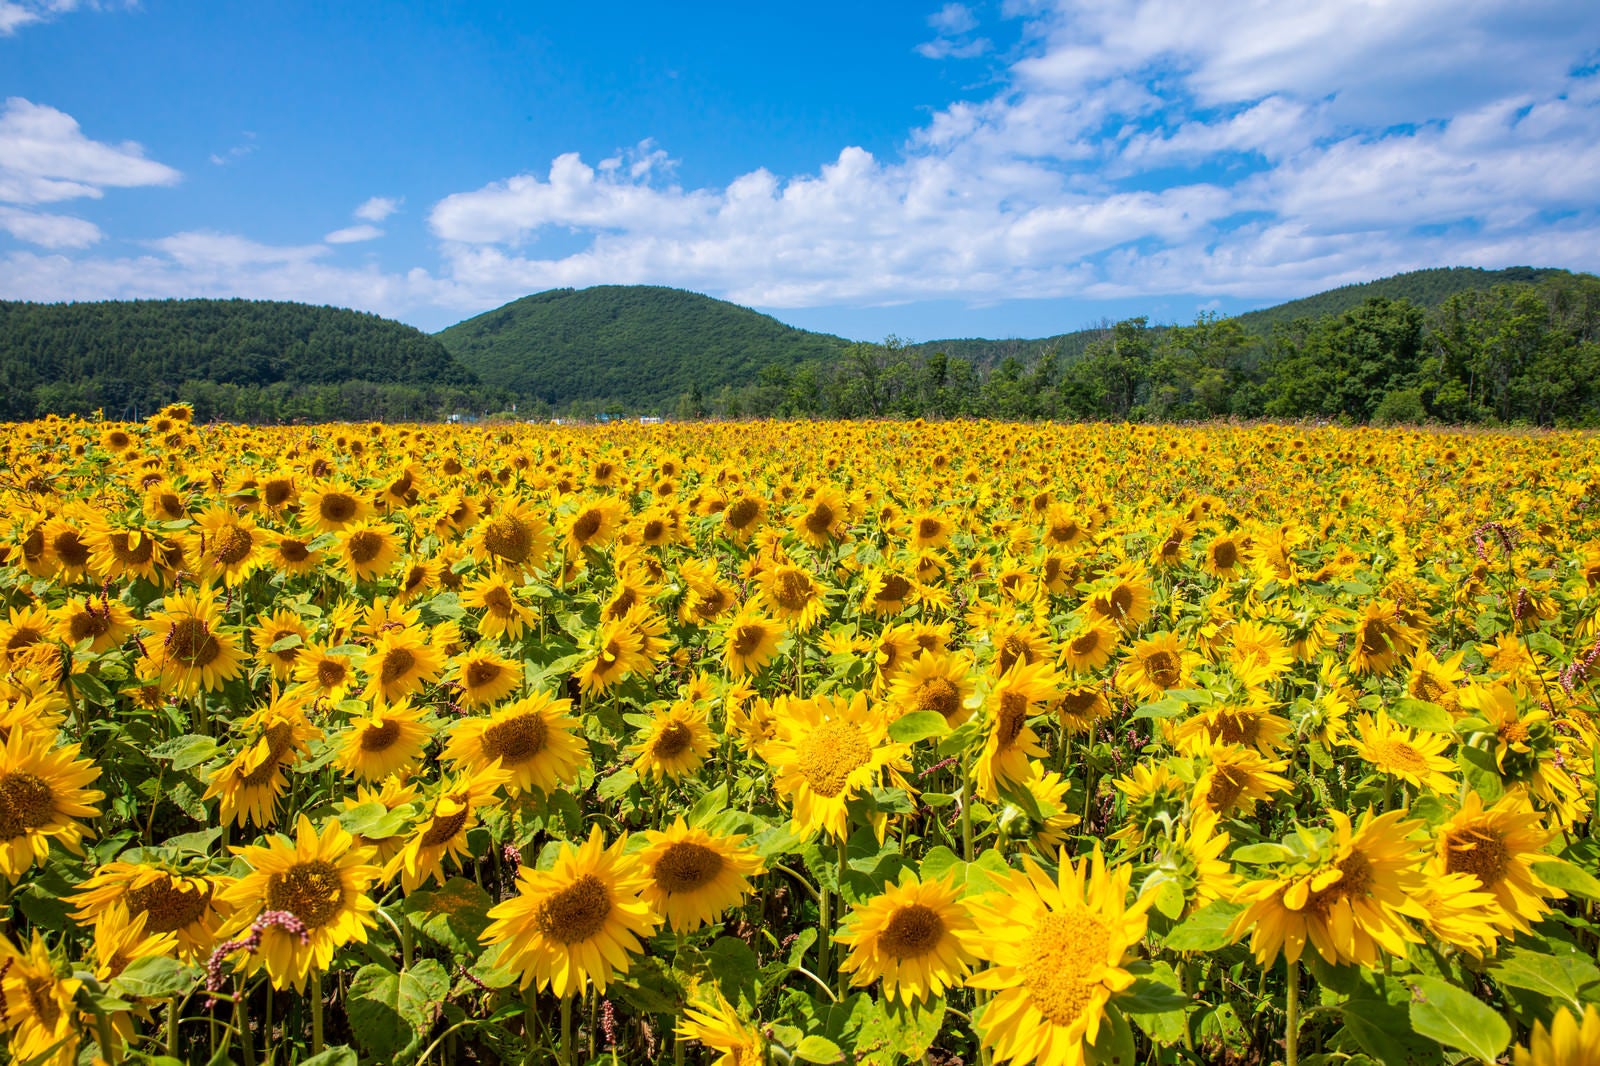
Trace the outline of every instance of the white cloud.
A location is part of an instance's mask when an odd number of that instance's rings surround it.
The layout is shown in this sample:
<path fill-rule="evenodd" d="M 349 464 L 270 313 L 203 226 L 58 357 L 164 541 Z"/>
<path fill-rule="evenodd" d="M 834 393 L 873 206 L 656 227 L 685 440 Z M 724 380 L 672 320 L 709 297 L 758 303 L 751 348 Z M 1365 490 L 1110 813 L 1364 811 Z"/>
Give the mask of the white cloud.
<path fill-rule="evenodd" d="M 13 35 L 21 26 L 48 20 L 56 15 L 84 8 L 103 10 L 109 7 L 135 7 L 138 0 L 128 0 L 121 4 L 103 3 L 96 0 L 0 0 L 0 37 Z"/>
<path fill-rule="evenodd" d="M 961 3 L 952 2 L 947 4 L 928 18 L 928 24 L 941 34 L 952 35 L 964 34 L 976 28 L 978 24 L 977 19 L 969 7 Z"/>
<path fill-rule="evenodd" d="M 36 212 L 0 205 L 0 228 L 19 240 L 48 248 L 83 248 L 100 241 L 103 235 L 97 226 L 90 222 L 76 217 Z"/>
<path fill-rule="evenodd" d="M 394 198 L 374 196 L 363 203 L 353 212 L 353 217 L 369 222 L 376 223 L 382 222 L 397 211 L 403 202 L 403 198 Z"/>
<path fill-rule="evenodd" d="M 100 198 L 103 187 L 127 187 L 175 184 L 182 176 L 172 168 L 145 157 L 140 146 L 129 141 L 116 146 L 88 139 L 70 114 L 14 96 L 6 100 L 0 115 L 0 201 L 22 204 L 46 203 L 84 197 Z"/>
<path fill-rule="evenodd" d="M 980 24 L 972 11 L 966 4 L 952 2 L 946 4 L 927 19 L 928 23 L 939 35 L 933 40 L 919 44 L 915 50 L 928 59 L 972 58 L 985 54 L 992 49 L 992 42 L 986 38 L 968 36 Z"/>
<path fill-rule="evenodd" d="M 324 236 L 323 240 L 327 243 L 334 244 L 342 244 L 362 242 L 371 240 L 384 236 L 384 230 L 371 224 L 358 224 L 332 231 Z"/>

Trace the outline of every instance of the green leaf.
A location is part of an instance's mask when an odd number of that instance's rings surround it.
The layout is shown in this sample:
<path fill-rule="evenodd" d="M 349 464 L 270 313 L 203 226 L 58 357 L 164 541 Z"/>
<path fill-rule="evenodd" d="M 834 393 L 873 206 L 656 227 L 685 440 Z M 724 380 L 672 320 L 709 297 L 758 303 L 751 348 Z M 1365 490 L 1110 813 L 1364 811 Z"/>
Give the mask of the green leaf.
<path fill-rule="evenodd" d="M 372 801 L 339 812 L 338 816 L 341 827 L 348 832 L 359 835 L 369 840 L 383 839 L 397 835 L 405 829 L 407 821 L 404 808 L 392 812 L 380 802 Z"/>
<path fill-rule="evenodd" d="M 700 798 L 689 811 L 687 820 L 690 825 L 703 826 L 713 816 L 727 808 L 729 799 L 729 790 L 727 784 L 723 783 Z"/>
<path fill-rule="evenodd" d="M 1389 718 L 1397 724 L 1410 728 L 1431 732 L 1453 732 L 1455 723 L 1448 711 L 1436 704 L 1407 697 L 1403 697 L 1396 700 L 1386 708 Z"/>
<path fill-rule="evenodd" d="M 949 726 L 944 716 L 937 711 L 928 710 L 912 712 L 898 719 L 888 727 L 888 736 L 897 743 L 912 744 L 925 739 L 944 736 L 950 733 Z"/>
<path fill-rule="evenodd" d="M 915 1003 L 908 1006 L 886 999 L 879 1003 L 859 1032 L 854 1043 L 858 1063 L 870 1061 L 862 1056 L 863 1050 L 872 1046 L 892 1049 L 913 1061 L 920 1059 L 934 1043 L 942 1027 L 946 1011 L 945 999 L 938 998 L 925 1005 Z"/>
<path fill-rule="evenodd" d="M 1141 997 L 1137 1000 L 1119 996 L 1116 1003 L 1137 1025 L 1157 1043 L 1171 1045 L 1181 1042 L 1185 1032 L 1183 1010 L 1192 1005 L 1192 999 L 1182 991 L 1181 981 L 1171 964 L 1164 961 L 1156 961 L 1150 965 L 1149 976 L 1138 980 L 1136 984 L 1146 984 L 1162 990 L 1159 999 L 1153 998 L 1149 1000 L 1157 1009 L 1144 1011 L 1139 1004 L 1146 1001 Z M 1175 1008 L 1164 1006 L 1175 998 L 1180 1006 Z"/>
<path fill-rule="evenodd" d="M 559 812 L 565 825 L 568 839 L 580 839 L 584 834 L 585 828 L 583 816 L 576 800 L 571 793 L 563 789 L 558 789 L 548 795 L 548 804 L 552 813 Z M 554 829 L 547 821 L 547 828 Z"/>
<path fill-rule="evenodd" d="M 1244 910 L 1243 905 L 1219 901 L 1215 901 L 1199 909 L 1167 934 L 1163 944 L 1170 950 L 1189 952 L 1203 952 L 1219 950 L 1235 941 L 1228 930 L 1235 917 Z"/>
<path fill-rule="evenodd" d="M 1183 994 L 1176 985 L 1141 977 L 1135 979 L 1128 989 L 1116 995 L 1116 1001 L 1119 1007 L 1131 1014 L 1152 1015 L 1183 1010 L 1191 1004 L 1191 998 Z"/>
<path fill-rule="evenodd" d="M 1575 864 L 1559 859 L 1548 859 L 1531 862 L 1532 871 L 1550 886 L 1564 890 L 1569 894 L 1592 900 L 1600 900 L 1600 881 Z"/>
<path fill-rule="evenodd" d="M 473 881 L 458 877 L 450 879 L 441 889 L 414 892 L 404 898 L 402 911 L 414 927 L 426 937 L 458 955 L 474 956 L 481 950 L 479 936 L 489 923 L 487 912 L 493 904 L 487 893 Z"/>
<path fill-rule="evenodd" d="M 200 735 L 187 735 L 162 743 L 149 751 L 150 758 L 160 761 L 171 761 L 175 770 L 182 771 L 205 762 L 213 757 L 219 748 L 214 738 Z"/>
<path fill-rule="evenodd" d="M 1442 1061 L 1439 1045 L 1411 1031 L 1406 1007 L 1370 995 L 1363 995 L 1351 999 L 1344 1004 L 1341 1012 L 1345 1030 L 1366 1053 L 1384 1066 L 1431 1066 Z"/>
<path fill-rule="evenodd" d="M 160 999 L 187 992 L 202 975 L 198 968 L 164 956 L 151 956 L 139 959 L 128 965 L 111 983 L 110 987 L 115 994 L 128 998 Z"/>
<path fill-rule="evenodd" d="M 601 780 L 596 787 L 596 794 L 599 799 L 610 802 L 617 800 L 628 792 L 638 781 L 637 774 L 631 769 L 625 768 L 614 773 Z"/>
<path fill-rule="evenodd" d="M 793 1057 L 798 1060 L 822 1064 L 838 1063 L 843 1061 L 843 1052 L 835 1043 L 819 1036 L 806 1036 L 794 1050 Z"/>
<path fill-rule="evenodd" d="M 1421 977 L 1408 982 L 1413 992 L 1409 1015 L 1413 1030 L 1445 1046 L 1465 1051 L 1483 1061 L 1492 1063 L 1511 1042 L 1511 1030 L 1502 1015 L 1474 996 L 1450 983 L 1435 978 Z"/>
<path fill-rule="evenodd" d="M 1132 1066 L 1136 1063 L 1134 1038 L 1130 1026 L 1116 1006 L 1107 1004 L 1096 1042 L 1084 1046 L 1084 1061 L 1091 1066 Z"/>
<path fill-rule="evenodd" d="M 304 640 L 298 633 L 289 633 L 274 642 L 265 650 L 270 653 L 276 653 L 302 646 Z"/>
<path fill-rule="evenodd" d="M 1236 848 L 1228 857 L 1230 861 L 1252 865 L 1276 863 L 1289 861 L 1295 856 L 1289 849 L 1280 844 L 1269 842 L 1265 842 Z"/>
<path fill-rule="evenodd" d="M 1480 795 L 1486 804 L 1492 803 L 1504 795 L 1504 786 L 1492 753 L 1476 747 L 1462 744 L 1457 754 L 1467 784 Z"/>
<path fill-rule="evenodd" d="M 1573 1006 L 1576 1013 L 1581 1013 L 1580 987 L 1594 981 L 1600 981 L 1600 969 L 1584 960 L 1573 957 L 1564 958 L 1542 954 L 1519 948 L 1509 951 L 1490 967 L 1489 974 L 1500 985 L 1532 991 L 1550 1000 L 1561 1000 Z"/>
<path fill-rule="evenodd" d="M 356 1052 L 346 1044 L 326 1048 L 322 1053 L 300 1060 L 300 1066 L 358 1066 L 359 1058 Z"/>
<path fill-rule="evenodd" d="M 761 974 L 759 962 L 754 952 L 746 943 L 736 937 L 722 936 L 714 943 L 704 956 L 711 974 L 731 1002 L 737 1002 L 741 992 L 753 1003 L 757 997 L 757 987 Z"/>
<path fill-rule="evenodd" d="M 1188 713 L 1190 709 L 1190 705 L 1180 700 L 1169 697 L 1161 700 L 1143 704 L 1133 712 L 1132 718 L 1163 719 L 1172 718 Z"/>
<path fill-rule="evenodd" d="M 435 959 L 424 959 L 414 964 L 411 969 L 396 973 L 381 965 L 370 964 L 359 969 L 349 987 L 346 1012 L 351 1031 L 360 1045 L 376 1060 L 393 1060 L 417 1042 L 433 1027 L 435 1006 L 449 991 L 450 983 L 443 965 Z"/>

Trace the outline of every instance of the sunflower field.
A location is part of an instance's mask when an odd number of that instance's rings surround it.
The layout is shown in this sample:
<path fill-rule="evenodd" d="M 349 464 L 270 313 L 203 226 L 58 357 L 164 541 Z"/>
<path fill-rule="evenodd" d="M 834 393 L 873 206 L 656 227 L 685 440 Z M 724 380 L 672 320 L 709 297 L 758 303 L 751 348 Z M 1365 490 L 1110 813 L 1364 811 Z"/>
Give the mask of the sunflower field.
<path fill-rule="evenodd" d="M 1301 427 L 803 423 L 559 426 L 200 426 L 176 406 L 139 425 L 54 419 L 0 428 L 0 1054 L 12 1064 L 218 1063 L 922 1064 L 1592 1064 L 1600 1062 L 1600 859 L 1595 790 L 1600 649 L 1600 452 L 1592 435 L 1388 431 Z"/>

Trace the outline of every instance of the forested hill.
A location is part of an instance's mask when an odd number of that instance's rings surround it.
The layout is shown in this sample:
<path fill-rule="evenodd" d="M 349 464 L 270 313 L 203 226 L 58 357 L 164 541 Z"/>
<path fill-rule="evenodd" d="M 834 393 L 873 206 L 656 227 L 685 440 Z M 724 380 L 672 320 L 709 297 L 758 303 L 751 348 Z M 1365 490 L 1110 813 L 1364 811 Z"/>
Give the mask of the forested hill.
<path fill-rule="evenodd" d="M 196 403 L 197 415 L 258 420 L 289 418 L 437 417 L 439 407 L 479 391 L 477 377 L 457 363 L 438 340 L 410 326 L 367 313 L 290 302 L 194 299 L 46 304 L 0 301 L 0 416 L 19 419 L 50 412 L 87 414 L 99 408 L 113 418 L 145 412 L 177 399 Z"/>
<path fill-rule="evenodd" d="M 486 383 L 561 409 L 574 401 L 601 400 L 629 409 L 669 409 L 680 395 L 704 393 L 757 381 L 765 367 L 791 368 L 808 360 L 833 361 L 850 343 L 840 338 L 797 329 L 745 307 L 684 290 L 652 286 L 599 286 L 582 290 L 562 289 L 533 294 L 448 328 L 436 336 L 455 357 Z"/>

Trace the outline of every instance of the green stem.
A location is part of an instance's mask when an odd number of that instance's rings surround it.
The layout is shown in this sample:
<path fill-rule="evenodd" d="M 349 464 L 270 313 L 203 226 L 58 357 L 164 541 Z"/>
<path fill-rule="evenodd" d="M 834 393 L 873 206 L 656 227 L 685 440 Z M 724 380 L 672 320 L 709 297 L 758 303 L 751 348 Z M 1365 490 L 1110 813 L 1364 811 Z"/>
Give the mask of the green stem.
<path fill-rule="evenodd" d="M 1299 960 L 1287 961 L 1287 1013 L 1285 1059 L 1286 1066 L 1297 1066 L 1299 1033 Z"/>
<path fill-rule="evenodd" d="M 974 845 L 971 808 L 973 795 L 970 761 L 965 755 L 962 762 L 961 803 L 961 819 L 963 858 L 968 864 L 974 860 Z"/>
<path fill-rule="evenodd" d="M 819 888 L 818 896 L 819 916 L 818 928 L 820 933 L 818 940 L 818 969 L 824 986 L 830 974 L 831 964 L 831 918 L 832 892 L 824 886 Z"/>
<path fill-rule="evenodd" d="M 240 1036 L 243 1058 L 245 1066 L 255 1066 L 255 1055 L 248 1022 L 248 1009 L 244 984 L 244 979 L 242 975 L 235 978 L 235 998 L 233 1014 L 233 1023 Z"/>
<path fill-rule="evenodd" d="M 540 1043 L 537 1033 L 537 994 L 536 985 L 530 982 L 522 991 L 524 1006 L 524 1034 L 525 1038 L 524 1059 L 525 1066 L 532 1066 L 537 1062 Z"/>
<path fill-rule="evenodd" d="M 561 998 L 561 1030 L 560 1061 L 563 1066 L 572 1066 L 573 1059 L 572 996 L 568 995 Z"/>
<path fill-rule="evenodd" d="M 180 1006 L 178 997 L 174 996 L 168 999 L 165 1028 L 165 1052 L 168 1057 L 176 1058 L 178 1045 L 178 1025 Z"/>
<path fill-rule="evenodd" d="M 840 837 L 837 842 L 838 870 L 838 879 L 841 884 L 848 874 L 848 843 L 846 838 Z M 841 970 L 835 974 L 839 1000 L 844 999 L 847 994 L 848 986 L 848 976 Z M 826 931 L 831 942 L 833 938 L 835 929 L 830 926 Z M 835 916 L 836 920 L 843 917 L 842 899 L 838 909 L 839 913 Z M 841 948 L 839 961 L 843 962 L 844 953 Z"/>
<path fill-rule="evenodd" d="M 313 1055 L 321 1054 L 324 1049 L 324 1029 L 322 977 L 320 971 L 313 969 L 311 973 L 312 1048 Z"/>
<path fill-rule="evenodd" d="M 100 1058 L 106 1062 L 114 1064 L 117 1060 L 110 1017 L 106 1012 L 97 1010 L 95 1014 L 97 1037 L 96 1037 L 100 1052 Z"/>

